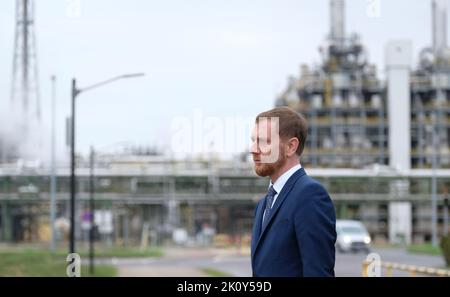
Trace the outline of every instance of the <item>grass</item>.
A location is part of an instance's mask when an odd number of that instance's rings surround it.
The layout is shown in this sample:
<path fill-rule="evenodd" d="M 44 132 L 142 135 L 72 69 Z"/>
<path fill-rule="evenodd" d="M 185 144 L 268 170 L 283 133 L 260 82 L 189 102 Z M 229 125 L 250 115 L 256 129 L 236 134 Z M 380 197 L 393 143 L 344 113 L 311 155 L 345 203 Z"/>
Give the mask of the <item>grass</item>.
<path fill-rule="evenodd" d="M 405 245 L 403 244 L 377 243 L 372 245 L 374 246 L 372 247 L 379 248 L 397 248 L 406 249 L 408 252 L 417 254 L 436 255 L 442 255 L 442 251 L 440 247 L 438 246 L 435 247 L 428 243 L 418 244 Z"/>
<path fill-rule="evenodd" d="M 375 248 L 404 248 L 405 246 L 406 245 L 396 243 L 392 243 L 384 242 L 382 243 L 374 243 L 371 245 Z"/>
<path fill-rule="evenodd" d="M 49 251 L 40 247 L 31 247 L 11 246 L 13 247 L 0 248 L 0 276 L 58 276 L 65 277 L 67 264 L 66 259 L 68 253 L 66 249 L 59 249 L 53 254 Z M 120 258 L 135 257 L 160 257 L 164 254 L 161 248 L 149 248 L 142 250 L 136 247 L 126 247 L 122 248 L 118 247 L 97 247 L 95 250 L 95 258 L 107 258 L 116 257 Z M 115 266 L 109 265 L 96 265 L 94 276 L 99 277 L 109 277 L 117 275 L 117 270 Z M 84 248 L 79 248 L 78 252 L 82 260 L 82 264 L 87 263 L 89 254 L 88 250 Z M 81 276 L 90 276 L 88 265 L 82 265 L 81 270 Z"/>
<path fill-rule="evenodd" d="M 95 256 L 98 257 L 108 258 L 115 257 L 125 258 L 134 257 L 138 258 L 139 257 L 163 257 L 163 252 L 161 248 L 149 248 L 142 250 L 136 247 L 113 247 L 111 248 L 103 248 L 95 250 Z M 89 251 L 85 249 L 80 249 L 79 253 L 81 257 L 89 257 Z"/>
<path fill-rule="evenodd" d="M 200 270 L 209 276 L 214 277 L 230 277 L 233 276 L 227 273 L 210 268 L 203 268 Z"/>
<path fill-rule="evenodd" d="M 440 247 L 438 246 L 433 246 L 430 244 L 416 244 L 408 246 L 407 251 L 411 253 L 421 254 L 434 255 L 442 255 L 442 251 Z"/>
<path fill-rule="evenodd" d="M 100 247 L 95 247 L 94 253 L 96 258 L 110 258 L 114 257 L 123 258 L 128 258 L 132 257 L 137 258 L 141 257 L 145 258 L 150 257 L 162 257 L 164 253 L 163 252 L 162 248 L 155 247 L 151 247 L 143 250 L 138 247 L 107 247 L 104 246 Z M 18 253 L 36 253 L 49 252 L 44 248 L 39 246 L 35 247 L 29 246 L 19 246 L 0 247 L 0 254 L 7 252 Z M 75 251 L 83 258 L 87 258 L 89 255 L 89 250 L 84 247 L 80 247 Z M 68 252 L 66 248 L 58 248 L 55 253 L 56 256 L 63 257 L 67 256 Z"/>
<path fill-rule="evenodd" d="M 57 254 L 52 254 L 46 251 L 24 251 L 12 252 L 0 252 L 0 276 L 15 276 L 20 277 L 25 276 L 35 277 L 33 276 L 62 277 L 66 277 L 66 262 L 65 256 L 62 257 Z M 95 265 L 95 274 L 90 276 L 87 265 L 82 265 L 81 270 L 81 276 L 111 277 L 117 275 L 117 270 L 114 266 L 108 265 Z"/>

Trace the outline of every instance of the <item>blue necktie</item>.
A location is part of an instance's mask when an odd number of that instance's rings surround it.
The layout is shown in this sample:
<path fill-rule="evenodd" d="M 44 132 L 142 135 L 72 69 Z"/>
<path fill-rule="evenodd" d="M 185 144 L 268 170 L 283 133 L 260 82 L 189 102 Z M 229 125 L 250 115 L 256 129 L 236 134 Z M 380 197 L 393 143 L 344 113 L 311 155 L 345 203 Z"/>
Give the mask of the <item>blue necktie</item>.
<path fill-rule="evenodd" d="M 271 212 L 272 206 L 273 201 L 274 197 L 277 193 L 274 189 L 273 186 L 270 186 L 268 193 L 266 197 L 266 205 L 264 215 L 263 223 L 262 227 L 264 228 L 264 227 L 267 222 Z"/>

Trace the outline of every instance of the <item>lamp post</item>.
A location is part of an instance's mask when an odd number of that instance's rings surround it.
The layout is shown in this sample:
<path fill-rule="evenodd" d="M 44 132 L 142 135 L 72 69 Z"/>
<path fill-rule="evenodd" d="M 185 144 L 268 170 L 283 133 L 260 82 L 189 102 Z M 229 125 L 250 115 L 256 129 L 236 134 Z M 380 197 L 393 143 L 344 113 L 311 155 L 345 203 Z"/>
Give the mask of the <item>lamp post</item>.
<path fill-rule="evenodd" d="M 51 239 L 50 250 L 54 253 L 56 249 L 56 230 L 55 226 L 56 212 L 56 181 L 55 158 L 55 103 L 56 91 L 55 93 L 56 87 L 56 76 L 51 76 L 52 88 L 52 93 L 51 124 L 51 168 L 50 191 L 50 210 L 51 232 Z"/>
<path fill-rule="evenodd" d="M 95 211 L 94 198 L 95 185 L 94 180 L 94 165 L 95 167 L 94 158 L 94 154 L 95 154 L 93 146 L 91 146 L 90 153 L 90 204 L 90 219 L 89 242 L 89 266 L 90 274 L 93 275 L 94 273 L 94 239 L 95 223 L 95 219 L 94 215 Z"/>
<path fill-rule="evenodd" d="M 83 92 L 91 90 L 113 82 L 122 79 L 132 78 L 144 76 L 144 73 L 136 73 L 134 74 L 126 74 L 118 76 L 112 78 L 92 85 L 84 88 L 78 88 L 76 82 L 76 78 L 72 79 L 71 98 L 71 142 L 70 140 L 71 148 L 71 167 L 70 190 L 70 197 L 71 201 L 70 206 L 70 240 L 69 253 L 75 253 L 75 200 L 76 188 L 75 165 L 75 127 L 76 97 Z"/>

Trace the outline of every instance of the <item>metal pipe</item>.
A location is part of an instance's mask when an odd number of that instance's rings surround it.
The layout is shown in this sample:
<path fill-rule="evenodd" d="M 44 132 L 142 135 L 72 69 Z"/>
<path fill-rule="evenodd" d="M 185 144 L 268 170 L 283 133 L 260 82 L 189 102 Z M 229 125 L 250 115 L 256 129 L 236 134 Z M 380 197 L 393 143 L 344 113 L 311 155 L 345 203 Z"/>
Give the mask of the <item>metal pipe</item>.
<path fill-rule="evenodd" d="M 443 57 L 444 52 L 447 47 L 447 13 L 446 4 L 447 6 L 446 0 L 433 0 L 432 5 L 432 26 L 433 30 L 432 34 L 433 49 L 435 57 L 439 59 Z"/>
<path fill-rule="evenodd" d="M 344 0 L 330 0 L 330 38 L 334 44 L 339 46 L 343 46 L 345 35 L 345 10 L 344 6 L 345 6 Z"/>
<path fill-rule="evenodd" d="M 432 139 L 433 148 L 432 163 L 432 186 L 431 184 L 432 198 L 432 246 L 438 246 L 437 239 L 437 179 L 436 175 L 437 163 L 437 157 L 438 149 L 437 151 L 438 142 L 437 144 L 436 125 L 436 118 L 435 114 L 432 114 L 432 123 L 431 127 Z"/>

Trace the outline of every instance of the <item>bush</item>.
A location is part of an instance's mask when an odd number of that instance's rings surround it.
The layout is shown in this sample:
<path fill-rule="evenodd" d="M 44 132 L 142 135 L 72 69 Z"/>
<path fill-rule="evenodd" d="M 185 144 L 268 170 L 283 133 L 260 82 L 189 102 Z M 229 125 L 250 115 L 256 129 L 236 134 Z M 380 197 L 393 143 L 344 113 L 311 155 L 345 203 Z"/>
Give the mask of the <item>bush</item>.
<path fill-rule="evenodd" d="M 450 266 L 450 235 L 449 235 L 442 237 L 440 245 L 445 259 L 447 267 L 448 266 Z"/>

